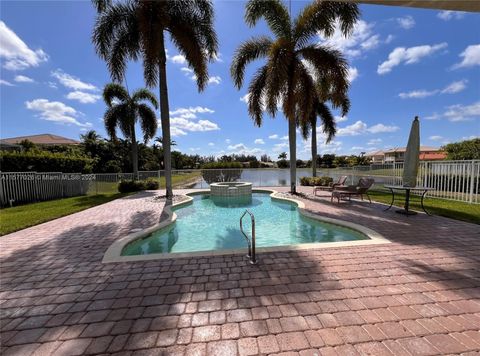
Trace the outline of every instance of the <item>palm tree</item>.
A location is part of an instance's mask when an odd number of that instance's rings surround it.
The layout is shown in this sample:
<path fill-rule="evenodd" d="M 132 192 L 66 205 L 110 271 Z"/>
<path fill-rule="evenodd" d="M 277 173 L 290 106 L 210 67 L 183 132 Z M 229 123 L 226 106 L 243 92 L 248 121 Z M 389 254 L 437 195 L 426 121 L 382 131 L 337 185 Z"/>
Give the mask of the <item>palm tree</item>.
<path fill-rule="evenodd" d="M 210 0 L 174 0 L 152 1 L 132 0 L 125 2 L 112 2 L 108 0 L 93 0 L 99 13 L 97 17 L 93 34 L 93 42 L 97 52 L 106 62 L 113 80 L 119 81 L 123 80 L 128 60 L 143 59 L 144 80 L 149 88 L 159 85 L 161 118 L 167 198 L 172 198 L 170 130 L 169 108 L 166 69 L 165 33 L 167 33 L 178 50 L 185 58 L 195 75 L 199 91 L 203 90 L 208 82 L 208 61 L 216 59 L 217 39 L 213 24 L 213 6 Z"/>
<path fill-rule="evenodd" d="M 323 133 L 327 136 L 326 137 L 325 143 L 329 143 L 335 135 L 336 131 L 336 125 L 335 120 L 330 110 L 327 105 L 317 100 L 315 103 L 314 108 L 309 121 L 303 121 L 299 123 L 300 128 L 302 137 L 307 140 L 311 130 L 311 143 L 312 165 L 312 176 L 316 178 L 317 160 L 317 120 L 318 116 L 321 120 Z"/>
<path fill-rule="evenodd" d="M 327 93 L 333 107 L 338 107 L 346 96 L 349 84 L 347 78 L 348 64 L 340 52 L 320 45 L 308 43 L 320 32 L 328 37 L 334 33 L 336 19 L 344 36 L 350 32 L 359 16 L 358 6 L 350 3 L 341 3 L 326 1 L 316 1 L 304 8 L 296 19 L 292 20 L 285 5 L 279 0 L 249 0 L 246 6 L 245 19 L 248 25 L 253 26 L 263 17 L 276 39 L 263 36 L 246 41 L 236 50 L 231 67 L 231 75 L 238 90 L 242 87 L 245 69 L 250 62 L 262 58 L 266 58 L 266 64 L 258 69 L 249 86 L 248 110 L 256 126 L 261 126 L 264 109 L 274 118 L 278 109 L 276 105 L 281 105 L 284 114 L 288 121 L 289 135 L 291 192 L 296 194 L 296 126 L 298 121 L 309 121 L 314 108 L 316 93 Z M 312 67 L 317 80 L 313 78 L 308 67 Z"/>
<path fill-rule="evenodd" d="M 156 110 L 158 107 L 158 103 L 153 93 L 146 89 L 140 89 L 135 91 L 131 97 L 127 90 L 119 84 L 112 83 L 106 85 L 103 92 L 103 98 L 108 107 L 104 115 L 104 120 L 106 131 L 113 141 L 116 139 L 116 129 L 119 128 L 126 139 L 131 140 L 133 170 L 134 178 L 138 180 L 138 147 L 135 130 L 135 125 L 139 120 L 143 135 L 144 143 L 153 138 L 157 130 L 157 119 L 155 113 L 144 101 L 146 101 L 153 105 Z"/>

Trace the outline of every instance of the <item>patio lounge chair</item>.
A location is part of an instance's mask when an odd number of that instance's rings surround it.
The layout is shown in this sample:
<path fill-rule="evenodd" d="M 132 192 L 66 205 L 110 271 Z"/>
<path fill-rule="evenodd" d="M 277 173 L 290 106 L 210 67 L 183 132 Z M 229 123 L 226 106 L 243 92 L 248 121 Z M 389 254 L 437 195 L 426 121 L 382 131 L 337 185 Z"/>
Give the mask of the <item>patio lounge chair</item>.
<path fill-rule="evenodd" d="M 347 187 L 345 184 L 348 178 L 348 176 L 340 176 L 336 183 L 330 183 L 330 185 L 326 186 L 314 186 L 313 191 L 313 195 L 317 196 L 316 195 L 317 191 L 327 191 L 331 192 L 332 191 L 337 187 Z"/>
<path fill-rule="evenodd" d="M 367 191 L 371 188 L 374 183 L 374 179 L 370 178 L 361 178 L 357 185 L 352 185 L 345 187 L 337 187 L 332 191 L 331 202 L 335 196 L 339 203 L 341 199 L 348 197 L 348 200 L 350 200 L 352 196 L 359 196 L 363 201 L 363 195 L 367 196 L 370 203 L 372 203 Z"/>

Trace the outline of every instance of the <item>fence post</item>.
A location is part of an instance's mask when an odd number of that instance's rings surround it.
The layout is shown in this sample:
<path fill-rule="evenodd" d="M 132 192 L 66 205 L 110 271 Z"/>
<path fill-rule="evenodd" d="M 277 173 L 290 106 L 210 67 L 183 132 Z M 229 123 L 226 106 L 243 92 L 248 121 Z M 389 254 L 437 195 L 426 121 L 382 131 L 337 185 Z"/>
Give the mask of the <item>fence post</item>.
<path fill-rule="evenodd" d="M 469 203 L 473 203 L 474 185 L 474 181 L 475 175 L 474 177 L 475 165 L 475 160 L 472 160 L 471 162 L 471 166 L 470 183 L 470 188 L 469 199 Z"/>

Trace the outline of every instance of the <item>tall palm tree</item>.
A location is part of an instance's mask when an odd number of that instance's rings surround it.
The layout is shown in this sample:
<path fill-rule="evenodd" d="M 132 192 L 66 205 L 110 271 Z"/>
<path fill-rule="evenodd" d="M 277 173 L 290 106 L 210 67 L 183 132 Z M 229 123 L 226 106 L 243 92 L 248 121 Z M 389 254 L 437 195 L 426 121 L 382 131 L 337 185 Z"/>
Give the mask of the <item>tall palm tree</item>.
<path fill-rule="evenodd" d="M 263 111 L 266 110 L 271 116 L 275 116 L 279 103 L 288 122 L 289 135 L 291 192 L 296 194 L 296 126 L 298 121 L 309 121 L 314 107 L 316 91 L 323 92 L 329 91 L 329 97 L 333 107 L 338 107 L 345 96 L 349 85 L 347 78 L 348 64 L 340 52 L 311 42 L 319 32 L 327 37 L 332 35 L 335 29 L 335 21 L 337 20 L 344 35 L 348 35 L 360 15 L 357 5 L 349 3 L 341 3 L 326 1 L 316 1 L 306 6 L 295 20 L 292 20 L 286 7 L 280 0 L 249 0 L 246 6 L 245 19 L 248 25 L 253 26 L 263 17 L 276 39 L 264 36 L 251 39 L 243 43 L 235 53 L 231 67 L 231 75 L 236 86 L 240 89 L 243 83 L 245 68 L 250 62 L 262 58 L 266 58 L 266 64 L 259 68 L 249 85 L 248 111 L 256 126 L 261 126 Z M 312 67 L 317 80 L 310 74 L 308 67 Z"/>
<path fill-rule="evenodd" d="M 128 0 L 124 2 L 112 2 L 108 0 L 93 0 L 99 12 L 93 33 L 93 42 L 97 52 L 106 62 L 113 79 L 120 82 L 124 76 L 128 60 L 136 60 L 142 57 L 143 63 L 144 77 L 147 87 L 154 87 L 159 85 L 161 119 L 167 199 L 173 196 L 171 176 L 171 143 L 169 108 L 166 71 L 165 33 L 167 33 L 178 50 L 185 58 L 195 75 L 199 91 L 203 90 L 208 82 L 208 61 L 216 59 L 217 39 L 213 24 L 213 6 L 210 0 L 172 0 L 154 1 Z"/>
<path fill-rule="evenodd" d="M 317 118 L 320 118 L 322 123 L 322 131 L 326 136 L 325 143 L 329 143 L 333 138 L 336 132 L 336 125 L 335 120 L 330 110 L 326 104 L 316 100 L 313 111 L 312 112 L 309 121 L 303 121 L 299 123 L 302 137 L 307 140 L 311 130 L 311 144 L 312 166 L 312 176 L 316 178 L 317 160 Z"/>
<path fill-rule="evenodd" d="M 158 103 L 153 93 L 146 89 L 140 89 L 136 91 L 130 96 L 127 90 L 119 84 L 112 83 L 106 85 L 103 92 L 103 98 L 108 107 L 104 115 L 104 121 L 106 130 L 108 134 L 112 139 L 116 139 L 116 129 L 119 128 L 126 139 L 131 140 L 133 172 L 135 179 L 138 179 L 138 145 L 135 130 L 135 126 L 138 120 L 142 130 L 144 143 L 153 138 L 157 130 L 157 119 L 154 111 L 145 102 L 149 102 L 156 110 L 158 107 Z"/>

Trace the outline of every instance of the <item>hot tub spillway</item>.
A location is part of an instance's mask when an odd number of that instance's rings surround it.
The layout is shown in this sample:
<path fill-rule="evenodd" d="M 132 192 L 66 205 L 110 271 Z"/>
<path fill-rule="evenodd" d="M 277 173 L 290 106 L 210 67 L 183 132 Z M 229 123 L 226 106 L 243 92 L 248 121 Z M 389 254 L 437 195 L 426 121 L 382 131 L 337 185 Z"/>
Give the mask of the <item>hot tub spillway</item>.
<path fill-rule="evenodd" d="M 247 205 L 252 202 L 252 183 L 246 182 L 220 182 L 210 184 L 210 198 L 216 205 L 224 207 L 235 207 Z"/>

